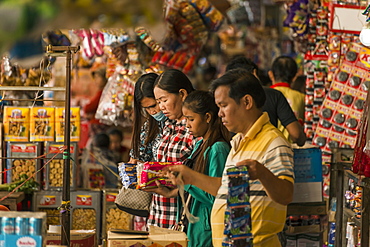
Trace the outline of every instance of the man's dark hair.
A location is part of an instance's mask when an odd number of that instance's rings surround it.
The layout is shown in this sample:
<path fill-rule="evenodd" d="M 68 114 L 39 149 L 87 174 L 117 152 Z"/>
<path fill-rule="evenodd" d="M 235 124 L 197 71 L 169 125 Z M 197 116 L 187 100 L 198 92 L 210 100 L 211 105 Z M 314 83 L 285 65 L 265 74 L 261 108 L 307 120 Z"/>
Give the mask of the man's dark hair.
<path fill-rule="evenodd" d="M 290 57 L 286 56 L 281 56 L 277 58 L 276 58 L 273 63 L 271 69 L 274 76 L 275 81 L 278 82 L 286 82 L 290 84 L 292 83 L 294 77 L 296 76 L 298 69 L 297 62 L 296 64 L 295 60 Z"/>
<path fill-rule="evenodd" d="M 258 72 L 258 66 L 250 59 L 240 55 L 241 56 L 237 56 L 230 61 L 227 65 L 226 70 L 227 71 L 234 69 L 242 68 L 246 70 L 252 74 L 255 69 L 257 74 Z"/>
<path fill-rule="evenodd" d="M 107 132 L 108 136 L 112 135 L 119 136 L 121 139 L 122 141 L 123 137 L 123 134 L 121 130 L 117 128 L 111 128 L 113 129 L 109 129 Z"/>
<path fill-rule="evenodd" d="M 227 71 L 224 75 L 217 79 L 212 82 L 210 89 L 213 93 L 219 86 L 228 86 L 230 89 L 229 93 L 229 97 L 234 99 L 238 105 L 241 98 L 247 94 L 251 96 L 254 100 L 258 109 L 262 108 L 266 100 L 266 96 L 264 90 L 261 85 L 258 79 L 251 73 L 243 69 L 232 69 L 234 70 Z"/>
<path fill-rule="evenodd" d="M 105 149 L 103 148 L 109 148 L 110 142 L 109 136 L 107 134 L 103 133 L 98 133 L 100 134 L 96 134 L 94 138 L 94 142 L 93 143 L 95 147 L 101 148 Z"/>

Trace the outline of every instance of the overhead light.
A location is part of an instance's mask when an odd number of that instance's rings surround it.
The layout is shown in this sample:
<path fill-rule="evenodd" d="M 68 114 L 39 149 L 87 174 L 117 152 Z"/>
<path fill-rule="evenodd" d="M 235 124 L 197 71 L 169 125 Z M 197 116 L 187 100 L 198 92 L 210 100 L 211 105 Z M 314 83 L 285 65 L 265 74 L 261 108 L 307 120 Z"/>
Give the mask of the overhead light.
<path fill-rule="evenodd" d="M 365 46 L 370 46 L 370 11 L 370 4 L 369 4 L 362 14 L 366 16 L 366 22 L 361 31 L 359 36 L 361 43 Z"/>
<path fill-rule="evenodd" d="M 370 24 L 368 23 L 366 23 L 361 31 L 359 36 L 361 43 L 365 46 L 370 46 Z"/>

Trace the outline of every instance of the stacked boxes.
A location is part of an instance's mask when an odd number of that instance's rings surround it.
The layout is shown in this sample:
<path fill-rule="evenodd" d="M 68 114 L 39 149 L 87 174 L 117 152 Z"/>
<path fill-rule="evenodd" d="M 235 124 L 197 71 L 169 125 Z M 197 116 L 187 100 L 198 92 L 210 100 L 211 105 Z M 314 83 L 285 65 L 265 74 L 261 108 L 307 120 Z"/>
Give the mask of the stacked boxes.
<path fill-rule="evenodd" d="M 38 191 L 40 192 L 35 192 L 33 195 L 33 211 L 38 212 L 44 212 L 47 214 L 47 218 L 46 223 L 48 229 L 50 225 L 61 225 L 60 214 L 60 212 L 58 208 L 62 203 L 62 192 L 58 191 Z"/>
<path fill-rule="evenodd" d="M 29 115 L 30 109 L 26 107 L 12 107 L 4 106 L 4 115 L 3 119 L 4 127 L 4 141 L 29 142 Z"/>
<path fill-rule="evenodd" d="M 40 247 L 44 246 L 44 242 L 46 234 L 46 213 L 24 212 L 19 212 L 11 211 L 13 212 L 0 211 L 1 227 L 0 242 L 0 246 L 8 247 L 13 246 L 27 246 Z"/>
<path fill-rule="evenodd" d="M 65 111 L 64 107 L 24 107 L 4 106 L 4 140 L 7 141 L 23 142 L 36 141 L 53 141 L 64 142 L 64 127 Z M 80 139 L 80 107 L 72 107 L 70 117 L 71 125 L 70 129 L 71 139 L 72 142 L 78 142 Z"/>
<path fill-rule="evenodd" d="M 22 175 L 26 175 L 28 177 L 32 176 L 36 171 L 40 169 L 40 162 L 37 158 L 41 152 L 41 148 L 39 143 L 13 143 L 9 142 L 7 145 L 7 156 L 12 158 L 7 160 L 7 169 L 12 169 L 6 173 L 6 178 L 8 183 L 12 182 L 17 181 L 21 179 Z M 35 178 L 36 182 L 40 183 L 41 179 L 40 173 L 37 173 Z"/>
<path fill-rule="evenodd" d="M 54 141 L 54 135 L 55 109 L 52 107 L 32 107 L 30 113 L 30 141 Z"/>
<path fill-rule="evenodd" d="M 46 145 L 46 158 L 53 158 L 47 166 L 45 172 L 46 170 L 45 179 L 45 190 L 61 190 L 63 185 L 63 175 L 64 169 L 63 171 L 64 166 L 63 153 L 59 153 L 64 144 L 62 143 L 48 142 Z M 70 150 L 71 159 L 70 164 L 71 168 L 70 169 L 70 187 L 72 190 L 76 188 L 76 165 L 74 165 L 74 161 L 76 161 L 78 157 L 77 143 L 71 143 Z"/>
<path fill-rule="evenodd" d="M 71 108 L 70 117 L 70 141 L 73 142 L 78 142 L 80 139 L 80 109 L 77 107 L 73 107 Z M 55 111 L 55 130 L 56 141 L 59 142 L 64 142 L 64 138 L 65 110 L 64 108 L 56 108 Z"/>
<path fill-rule="evenodd" d="M 101 210 L 102 194 L 100 190 L 96 191 L 84 191 L 75 191 L 71 192 L 71 203 L 72 209 L 71 213 L 72 219 L 71 230 L 96 230 L 97 239 L 100 234 L 101 230 Z"/>
<path fill-rule="evenodd" d="M 103 221 L 102 230 L 102 237 L 104 240 L 107 236 L 107 232 L 112 229 L 119 229 L 132 230 L 132 222 L 133 216 L 117 208 L 115 201 L 116 197 L 118 194 L 118 190 L 112 190 L 103 190 L 103 206 L 102 217 Z"/>

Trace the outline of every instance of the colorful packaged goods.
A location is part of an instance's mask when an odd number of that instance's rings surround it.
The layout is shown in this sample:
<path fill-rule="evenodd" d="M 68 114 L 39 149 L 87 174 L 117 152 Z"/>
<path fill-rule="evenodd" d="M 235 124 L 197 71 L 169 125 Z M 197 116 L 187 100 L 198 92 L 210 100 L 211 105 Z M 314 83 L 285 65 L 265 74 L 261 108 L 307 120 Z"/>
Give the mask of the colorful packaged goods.
<path fill-rule="evenodd" d="M 54 109 L 56 108 L 48 107 L 32 107 L 30 111 L 30 141 L 54 141 L 54 137 L 55 129 L 54 131 L 55 121 L 55 114 Z"/>
<path fill-rule="evenodd" d="M 124 163 L 120 163 L 118 168 L 120 177 L 123 185 L 126 189 L 130 187 L 131 188 L 136 188 L 137 184 L 137 173 L 136 164 Z"/>
<path fill-rule="evenodd" d="M 139 183 L 138 187 L 141 188 L 153 188 L 157 187 L 156 181 L 160 182 L 161 184 L 165 186 L 174 187 L 174 185 L 168 181 L 167 181 L 163 178 L 158 176 L 160 171 L 162 171 L 165 167 L 173 165 L 182 165 L 182 163 L 180 162 L 145 162 L 143 166 L 143 170 L 141 171 Z"/>
<path fill-rule="evenodd" d="M 240 167 L 234 167 L 227 169 L 227 175 L 229 179 L 228 187 L 227 206 L 225 212 L 225 226 L 224 233 L 226 236 L 223 241 L 222 246 L 228 247 L 232 247 L 243 246 L 243 247 L 252 246 L 251 219 L 250 194 L 249 179 L 248 171 L 246 166 L 242 166 Z"/>
<path fill-rule="evenodd" d="M 80 108 L 78 107 L 71 107 L 70 114 L 70 141 L 73 142 L 78 142 L 80 139 Z M 56 141 L 59 142 L 64 142 L 65 112 L 65 108 L 63 107 L 59 107 L 55 108 L 55 121 L 56 137 Z"/>
<path fill-rule="evenodd" d="M 4 126 L 4 140 L 6 141 L 29 142 L 29 133 L 30 127 L 29 123 L 30 108 L 26 107 L 20 107 L 4 106 L 4 121 L 3 119 Z"/>

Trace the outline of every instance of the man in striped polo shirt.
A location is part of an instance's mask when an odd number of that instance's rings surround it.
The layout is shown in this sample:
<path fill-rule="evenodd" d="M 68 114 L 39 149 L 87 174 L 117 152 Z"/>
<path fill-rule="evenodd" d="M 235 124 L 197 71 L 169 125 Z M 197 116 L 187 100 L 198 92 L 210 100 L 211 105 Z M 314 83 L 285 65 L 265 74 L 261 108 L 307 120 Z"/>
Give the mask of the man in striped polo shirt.
<path fill-rule="evenodd" d="M 244 70 L 230 70 L 212 83 L 211 88 L 215 95 L 216 104 L 220 107 L 219 114 L 223 123 L 230 132 L 236 133 L 231 142 L 232 148 L 226 162 L 223 178 L 212 178 L 191 170 L 184 166 L 170 167 L 169 170 L 180 172 L 181 177 L 185 184 L 191 184 L 198 187 L 211 194 L 216 196 L 211 215 L 213 246 L 221 247 L 223 238 L 224 222 L 224 214 L 226 206 L 226 202 L 228 179 L 225 172 L 229 167 L 246 165 L 250 176 L 251 208 L 253 243 L 255 247 L 281 247 L 277 234 L 283 230 L 286 217 L 286 205 L 292 201 L 294 177 L 293 168 L 293 153 L 289 143 L 278 129 L 270 123 L 268 115 L 261 110 L 266 98 L 264 91 L 257 78 Z"/>

